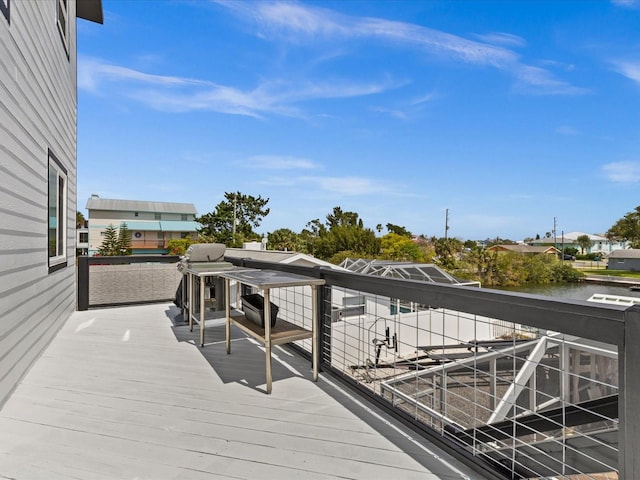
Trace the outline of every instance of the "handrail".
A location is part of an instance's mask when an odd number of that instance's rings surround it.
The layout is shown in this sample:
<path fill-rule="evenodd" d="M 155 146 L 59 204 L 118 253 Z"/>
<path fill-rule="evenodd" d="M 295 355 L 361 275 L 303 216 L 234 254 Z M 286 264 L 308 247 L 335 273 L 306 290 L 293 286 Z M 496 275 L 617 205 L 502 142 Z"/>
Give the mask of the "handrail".
<path fill-rule="evenodd" d="M 540 329 L 550 330 L 617 345 L 623 341 L 625 333 L 624 312 L 631 307 L 612 305 L 607 305 L 577 300 L 565 299 L 560 300 L 543 296 L 516 292 L 501 291 L 483 288 L 427 283 L 415 280 L 381 277 L 343 271 L 326 267 L 306 267 L 248 259 L 225 258 L 226 260 L 237 265 L 253 268 L 266 268 L 296 273 L 325 279 L 327 286 L 336 286 L 394 298 L 400 298 L 436 308 L 444 308 L 502 320 L 513 321 Z"/>

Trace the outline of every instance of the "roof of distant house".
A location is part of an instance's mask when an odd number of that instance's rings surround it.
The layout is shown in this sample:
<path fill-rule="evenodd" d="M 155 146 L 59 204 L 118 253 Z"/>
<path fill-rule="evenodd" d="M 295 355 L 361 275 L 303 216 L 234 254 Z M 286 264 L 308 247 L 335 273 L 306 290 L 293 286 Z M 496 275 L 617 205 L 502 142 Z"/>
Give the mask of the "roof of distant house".
<path fill-rule="evenodd" d="M 608 257 L 611 258 L 640 258 L 640 249 L 619 249 L 621 250 L 616 250 L 610 253 Z"/>
<path fill-rule="evenodd" d="M 225 252 L 225 257 L 235 258 L 237 259 L 248 258 L 260 261 L 288 264 L 292 264 L 308 266 L 324 266 L 338 269 L 342 268 L 307 254 L 290 251 L 262 250 L 258 250 L 235 248 L 227 248 Z"/>
<path fill-rule="evenodd" d="M 545 254 L 543 253 L 556 253 L 560 251 L 552 246 L 533 246 L 518 244 L 509 244 L 507 245 L 495 245 L 486 249 L 489 251 L 508 251 L 518 253 Z"/>
<path fill-rule="evenodd" d="M 566 232 L 559 235 L 558 234 L 555 238 L 556 243 L 560 243 L 564 240 L 565 243 L 570 242 L 577 242 L 578 237 L 582 236 L 587 235 L 591 241 L 607 241 L 608 239 L 602 235 L 594 234 L 590 234 L 582 232 Z M 531 243 L 554 243 L 554 236 L 551 237 L 544 237 L 531 241 Z"/>
<path fill-rule="evenodd" d="M 115 211 L 138 212 L 170 213 L 183 214 L 192 214 L 196 215 L 197 211 L 193 203 L 188 203 L 160 202 L 133 200 L 111 199 L 104 199 L 94 195 L 87 201 L 86 210 L 104 210 Z"/>

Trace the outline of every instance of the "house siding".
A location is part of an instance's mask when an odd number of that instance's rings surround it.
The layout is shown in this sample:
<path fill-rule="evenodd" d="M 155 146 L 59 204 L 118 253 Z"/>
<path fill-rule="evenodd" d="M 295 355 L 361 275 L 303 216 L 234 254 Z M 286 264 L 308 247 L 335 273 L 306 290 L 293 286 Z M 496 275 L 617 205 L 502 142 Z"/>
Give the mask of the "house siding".
<path fill-rule="evenodd" d="M 618 257 L 614 258 L 609 258 L 607 269 L 612 270 L 640 271 L 640 258 L 621 258 Z"/>
<path fill-rule="evenodd" d="M 40 355 L 75 308 L 76 127 L 77 115 L 76 74 L 76 43 L 75 0 L 70 0 L 67 28 L 69 50 L 65 49 L 56 21 L 57 1 L 27 2 L 11 1 L 10 22 L 0 15 L 0 139 L 0 218 L 0 408 L 33 363 Z M 48 262 L 48 178 L 49 150 L 67 171 L 66 232 L 66 266 L 50 273 Z"/>

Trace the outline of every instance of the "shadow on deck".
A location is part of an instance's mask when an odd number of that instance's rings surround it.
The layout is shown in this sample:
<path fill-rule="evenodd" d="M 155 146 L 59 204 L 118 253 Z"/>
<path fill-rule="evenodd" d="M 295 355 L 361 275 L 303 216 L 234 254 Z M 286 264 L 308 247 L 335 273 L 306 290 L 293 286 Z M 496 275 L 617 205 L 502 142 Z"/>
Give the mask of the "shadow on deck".
<path fill-rule="evenodd" d="M 415 439 L 382 413 L 353 396 L 323 374 L 317 384 L 311 381 L 311 363 L 286 349 L 274 348 L 273 395 L 265 395 L 264 353 L 260 346 L 234 330 L 231 356 L 226 354 L 223 320 L 207 323 L 207 346 L 199 349 L 197 333 L 181 322 L 178 309 L 170 303 L 75 312 L 0 412 L 0 478 L 23 479 L 145 479 L 254 478 L 357 479 L 387 478 L 431 480 L 480 477 L 425 440 Z"/>

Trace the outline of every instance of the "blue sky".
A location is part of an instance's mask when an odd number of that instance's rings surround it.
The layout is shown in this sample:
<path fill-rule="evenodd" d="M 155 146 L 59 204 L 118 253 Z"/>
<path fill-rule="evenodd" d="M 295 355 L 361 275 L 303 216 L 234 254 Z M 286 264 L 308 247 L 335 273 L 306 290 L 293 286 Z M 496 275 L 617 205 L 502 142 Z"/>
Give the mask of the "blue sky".
<path fill-rule="evenodd" d="M 325 219 L 335 206 L 358 213 L 368 228 L 392 222 L 418 234 L 444 236 L 445 211 L 449 210 L 449 235 L 464 239 L 507 238 L 517 240 L 552 230 L 555 216 L 558 231 L 601 233 L 640 203 L 640 0 L 592 1 L 388 1 L 256 2 L 103 0 L 104 26 L 78 20 L 78 208 L 83 211 L 90 194 L 111 198 L 194 203 L 200 214 L 211 212 L 227 190 L 268 198 L 271 211 L 257 231 L 265 233 L 284 227 L 300 232 L 311 219 Z"/>

